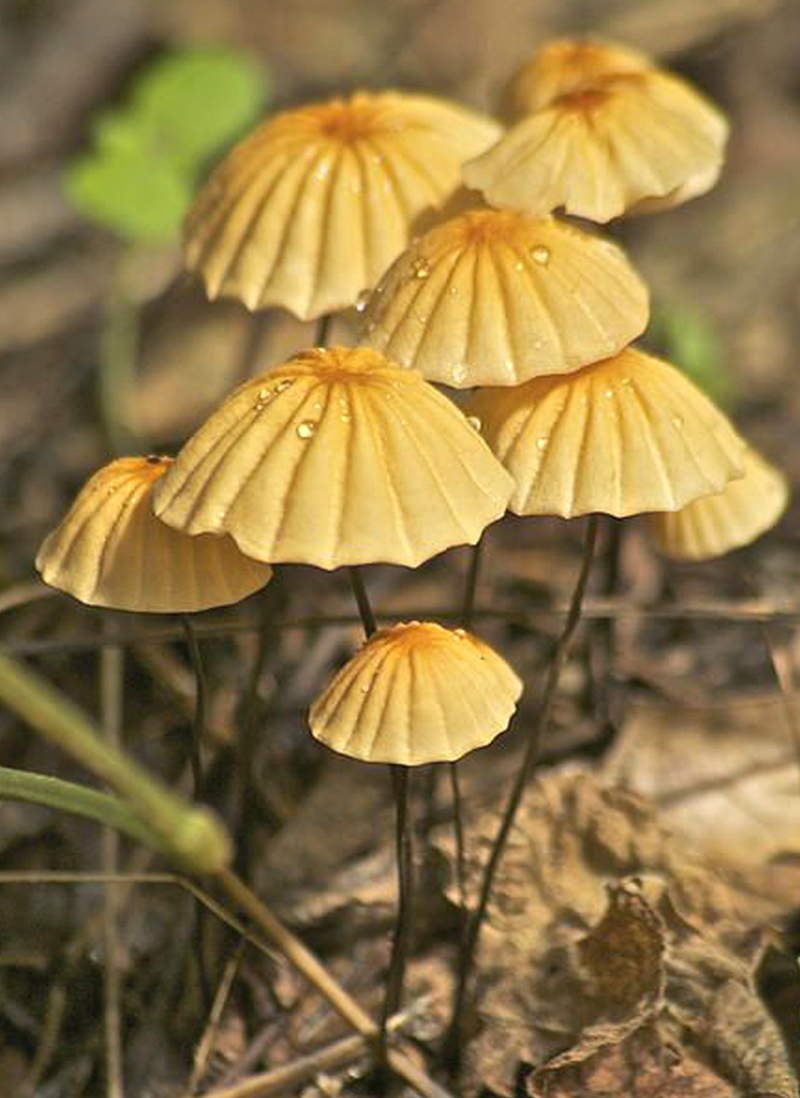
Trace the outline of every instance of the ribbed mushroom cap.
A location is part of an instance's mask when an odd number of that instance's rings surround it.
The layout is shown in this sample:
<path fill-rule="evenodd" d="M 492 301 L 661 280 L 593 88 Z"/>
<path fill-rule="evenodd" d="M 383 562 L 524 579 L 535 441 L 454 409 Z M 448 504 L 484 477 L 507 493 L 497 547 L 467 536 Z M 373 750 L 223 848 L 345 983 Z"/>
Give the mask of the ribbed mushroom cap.
<path fill-rule="evenodd" d="M 516 389 L 495 388 L 477 392 L 467 403 L 465 411 L 480 421 L 482 435 L 514 477 L 517 486 L 509 506 L 516 514 L 551 514 L 570 517 L 598 511 L 621 517 L 651 511 L 679 510 L 693 499 L 721 491 L 728 481 L 742 475 L 744 443 L 724 416 L 679 370 L 656 358 L 631 348 L 568 376 L 535 379 Z"/>
<path fill-rule="evenodd" d="M 394 263 L 372 296 L 365 317 L 364 339 L 404 366 L 417 369 L 428 379 L 457 387 L 481 385 L 514 385 L 536 376 L 567 373 L 620 350 L 645 329 L 649 314 L 647 289 L 617 246 L 551 218 L 533 218 L 518 211 L 472 209 L 428 231 Z"/>
<path fill-rule="evenodd" d="M 459 185 L 461 163 L 486 149 L 500 134 L 496 121 L 439 98 L 395 92 L 357 92 L 346 99 L 338 98 L 277 114 L 241 142 L 216 169 L 189 213 L 185 236 L 186 266 L 202 275 L 209 297 L 223 295 L 237 298 L 251 309 L 279 304 L 305 320 L 355 304 L 407 244 L 412 223 L 424 210 L 441 205 Z"/>
<path fill-rule="evenodd" d="M 229 533 L 246 554 L 262 560 L 313 564 L 323 568 L 371 562 L 388 562 L 414 566 L 450 546 L 476 542 L 485 526 L 503 514 L 513 486 L 511 479 L 461 412 L 419 375 L 402 369 L 369 348 L 330 348 L 307 351 L 235 391 L 186 444 L 156 493 L 156 512 L 167 522 L 189 532 Z"/>
<path fill-rule="evenodd" d="M 699 561 L 719 556 L 750 543 L 778 522 L 788 503 L 789 493 L 788 483 L 784 475 L 749 447 L 744 454 L 744 477 L 730 482 L 719 494 L 700 498 L 673 513 L 664 513 L 648 516 L 648 527 L 656 547 L 665 555 L 676 560 Z"/>
<path fill-rule="evenodd" d="M 122 610 L 168 613 L 196 611 L 237 602 L 265 585 L 273 573 L 267 565 L 244 557 L 230 538 L 205 536 L 189 537 L 166 526 L 152 514 L 152 489 L 172 463 L 170 458 L 129 457 L 117 459 L 94 474 L 80 492 L 64 519 L 44 540 L 35 563 L 45 582 L 88 604 Z"/>
<path fill-rule="evenodd" d="M 583 90 L 608 76 L 645 71 L 657 67 L 651 57 L 628 46 L 589 38 L 583 39 L 562 38 L 547 43 L 519 68 L 509 81 L 503 93 L 504 113 L 515 121 L 548 105 L 560 96 Z"/>
<path fill-rule="evenodd" d="M 588 88 L 565 94 L 518 122 L 491 149 L 465 165 L 463 174 L 466 185 L 481 190 L 491 205 L 521 209 L 537 216 L 562 207 L 569 213 L 604 223 L 647 199 L 658 198 L 676 204 L 711 188 L 721 169 L 728 127 L 721 113 L 685 82 L 658 69 L 604 77 Z"/>
<path fill-rule="evenodd" d="M 410 622 L 376 632 L 357 654 L 342 668 L 312 706 L 310 713 L 311 732 L 317 739 L 339 753 L 365 761 L 412 765 L 457 760 L 471 750 L 487 745 L 507 727 L 522 689 L 522 682 L 507 663 L 489 646 L 463 629 L 450 630 L 434 623 Z"/>

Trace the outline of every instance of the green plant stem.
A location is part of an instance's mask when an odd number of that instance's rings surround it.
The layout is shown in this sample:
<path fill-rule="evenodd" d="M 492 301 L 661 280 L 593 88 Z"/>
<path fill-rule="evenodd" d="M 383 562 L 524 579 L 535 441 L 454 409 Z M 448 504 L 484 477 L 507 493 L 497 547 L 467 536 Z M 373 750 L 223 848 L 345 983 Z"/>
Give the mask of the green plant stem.
<path fill-rule="evenodd" d="M 41 774 L 0 766 L 0 801 L 7 800 L 36 804 L 83 817 L 116 829 L 160 852 L 166 852 L 166 847 L 160 835 L 152 829 L 123 801 L 114 795 L 95 790 L 79 784 Z"/>
<path fill-rule="evenodd" d="M 217 872 L 227 864 L 231 854 L 230 840 L 221 822 L 206 808 L 187 804 L 153 778 L 127 755 L 103 742 L 92 723 L 75 705 L 32 669 L 0 653 L 0 700 L 22 719 L 75 758 L 124 797 L 133 811 L 146 821 L 149 831 L 157 833 L 159 847 L 197 872 Z"/>
<path fill-rule="evenodd" d="M 142 443 L 136 431 L 130 428 L 129 423 L 136 383 L 140 320 L 140 308 L 125 291 L 125 272 L 134 250 L 130 246 L 122 252 L 106 303 L 100 338 L 100 358 L 97 382 L 99 404 L 105 435 L 110 450 L 114 455 L 137 454 L 142 450 Z"/>
<path fill-rule="evenodd" d="M 477 907 L 469 921 L 462 946 L 452 1020 L 444 1045 L 445 1058 L 452 1071 L 458 1071 L 465 1001 L 481 928 L 485 918 L 496 871 L 501 859 L 523 795 L 534 769 L 542 740 L 548 728 L 553 705 L 562 672 L 575 631 L 580 621 L 582 604 L 591 568 L 597 538 L 598 516 L 593 514 L 588 519 L 582 561 L 577 582 L 570 603 L 564 626 L 551 662 L 539 710 L 527 743 L 522 763 L 509 796 L 484 872 Z"/>

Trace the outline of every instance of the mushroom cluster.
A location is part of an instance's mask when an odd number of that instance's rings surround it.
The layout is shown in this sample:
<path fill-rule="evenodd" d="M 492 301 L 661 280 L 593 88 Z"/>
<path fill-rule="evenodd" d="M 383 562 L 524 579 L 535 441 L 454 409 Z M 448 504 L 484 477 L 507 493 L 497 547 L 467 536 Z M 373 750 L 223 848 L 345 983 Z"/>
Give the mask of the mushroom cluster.
<path fill-rule="evenodd" d="M 186 265 L 203 279 L 209 297 L 232 296 L 252 310 L 278 305 L 307 321 L 356 307 L 360 346 L 317 346 L 240 385 L 172 458 L 120 458 L 95 474 L 41 550 L 36 562 L 45 581 L 93 605 L 152 612 L 193 611 L 237 601 L 268 583 L 274 565 L 299 562 L 328 570 L 377 562 L 415 567 L 449 547 L 474 543 L 508 509 L 520 515 L 648 515 L 656 545 L 674 558 L 701 559 L 746 543 L 776 521 L 786 503 L 785 480 L 742 441 L 725 416 L 677 368 L 631 345 L 649 324 L 648 290 L 619 246 L 566 220 L 561 213 L 603 223 L 624 213 L 674 206 L 711 188 L 721 169 L 728 125 L 719 111 L 683 81 L 635 50 L 603 42 L 562 40 L 544 47 L 512 78 L 503 100 L 508 125 L 444 100 L 394 91 L 364 92 L 282 112 L 247 136 L 216 169 L 189 213 L 185 242 Z M 319 740 L 343 755 L 405 767 L 455 759 L 492 741 L 509 723 L 523 685 L 502 657 L 473 634 L 430 622 L 408 622 L 375 631 L 359 579 L 356 589 L 368 639 L 311 705 L 310 728 Z M 460 407 L 436 384 L 470 392 Z"/>

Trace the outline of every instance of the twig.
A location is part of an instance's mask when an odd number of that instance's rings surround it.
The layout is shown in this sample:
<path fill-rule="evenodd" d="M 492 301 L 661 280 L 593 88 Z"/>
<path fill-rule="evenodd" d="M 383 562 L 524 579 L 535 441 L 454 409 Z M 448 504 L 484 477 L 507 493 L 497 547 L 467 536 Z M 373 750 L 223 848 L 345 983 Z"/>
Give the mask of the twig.
<path fill-rule="evenodd" d="M 238 948 L 226 963 L 217 989 L 203 1034 L 195 1052 L 192 1074 L 188 1085 L 190 1096 L 194 1094 L 202 1079 L 217 1036 L 224 1011 L 241 964 L 245 942 L 242 938 Z"/>

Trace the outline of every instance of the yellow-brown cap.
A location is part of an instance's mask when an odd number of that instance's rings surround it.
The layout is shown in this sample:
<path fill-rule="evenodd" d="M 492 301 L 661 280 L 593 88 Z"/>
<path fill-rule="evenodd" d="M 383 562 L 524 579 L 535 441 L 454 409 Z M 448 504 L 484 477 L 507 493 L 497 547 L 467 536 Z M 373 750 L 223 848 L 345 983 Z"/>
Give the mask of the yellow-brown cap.
<path fill-rule="evenodd" d="M 463 629 L 450 630 L 433 623 L 412 622 L 377 631 L 339 672 L 313 704 L 310 714 L 311 731 L 317 739 L 339 753 L 365 761 L 410 765 L 457 760 L 470 751 L 488 744 L 508 726 L 523 684 L 508 664 L 489 646 Z"/>
<path fill-rule="evenodd" d="M 570 517 L 599 511 L 620 517 L 652 511 L 676 511 L 694 499 L 721 491 L 729 481 L 742 475 L 744 443 L 721 412 L 680 371 L 667 363 L 630 347 L 618 355 L 566 376 L 535 379 L 516 389 L 494 388 L 475 393 L 464 410 L 479 420 L 484 438 L 514 477 L 517 485 L 508 508 L 518 514 L 550 514 Z"/>
<path fill-rule="evenodd" d="M 655 545 L 664 555 L 677 560 L 700 561 L 719 556 L 751 543 L 778 522 L 788 503 L 789 493 L 788 483 L 783 474 L 749 447 L 744 454 L 744 477 L 732 481 L 718 494 L 702 497 L 675 512 L 648 515 L 648 527 Z"/>
<path fill-rule="evenodd" d="M 372 295 L 365 317 L 364 339 L 404 366 L 417 369 L 428 379 L 461 388 L 479 385 L 514 385 L 536 376 L 567 373 L 618 351 L 644 331 L 649 313 L 647 289 L 617 246 L 551 218 L 534 218 L 519 212 L 483 208 L 468 211 L 428 231 L 395 262 Z"/>
<path fill-rule="evenodd" d="M 463 175 L 467 185 L 481 190 L 491 204 L 543 215 L 557 209 L 603 223 L 652 198 L 672 206 L 711 188 L 721 170 L 728 128 L 724 115 L 684 81 L 659 69 L 605 76 L 589 87 L 566 93 L 519 121 L 491 149 L 465 165 Z"/>
<path fill-rule="evenodd" d="M 512 487 L 511 479 L 461 412 L 418 374 L 397 367 L 369 348 L 326 348 L 307 351 L 236 390 L 185 445 L 155 494 L 156 511 L 165 521 L 189 532 L 229 533 L 247 555 L 274 562 L 306 563 L 329 569 L 344 565 L 384 561 L 413 566 L 451 546 L 475 542 L 486 525 L 503 515 Z"/>
<path fill-rule="evenodd" d="M 548 105 L 560 96 L 583 90 L 610 76 L 656 68 L 654 60 L 645 53 L 624 45 L 591 38 L 562 38 L 548 42 L 523 64 L 510 79 L 503 93 L 503 113 L 514 121 Z"/>
<path fill-rule="evenodd" d="M 494 120 L 447 101 L 427 96 L 388 91 L 364 92 L 288 110 L 263 123 L 219 164 L 193 205 L 186 224 L 185 251 L 187 267 L 201 274 L 211 299 L 221 295 L 237 298 L 250 309 L 280 305 L 305 320 L 356 304 L 408 242 L 412 224 L 425 210 L 441 205 L 459 185 L 461 163 L 486 149 L 501 132 Z"/>
<path fill-rule="evenodd" d="M 63 520 L 45 539 L 35 562 L 45 582 L 88 604 L 122 610 L 168 613 L 197 611 L 236 602 L 264 586 L 273 574 L 268 566 L 244 556 L 229 537 L 188 536 L 171 529 L 152 515 L 152 489 L 172 463 L 169 457 L 130 457 L 117 459 L 94 474 L 80 492 Z"/>

